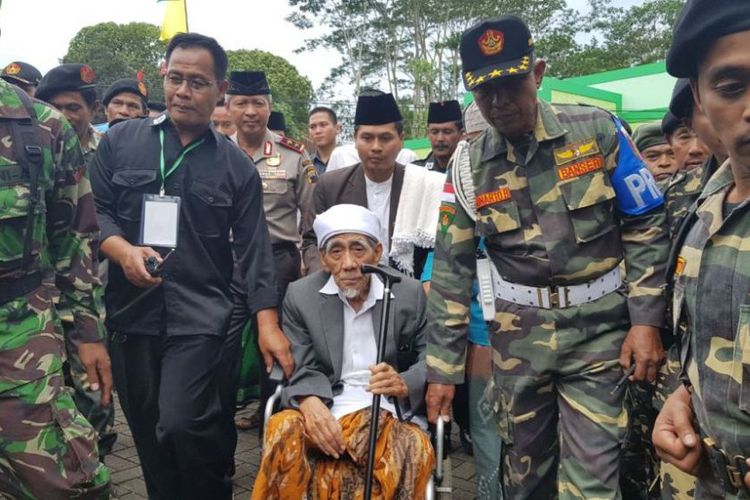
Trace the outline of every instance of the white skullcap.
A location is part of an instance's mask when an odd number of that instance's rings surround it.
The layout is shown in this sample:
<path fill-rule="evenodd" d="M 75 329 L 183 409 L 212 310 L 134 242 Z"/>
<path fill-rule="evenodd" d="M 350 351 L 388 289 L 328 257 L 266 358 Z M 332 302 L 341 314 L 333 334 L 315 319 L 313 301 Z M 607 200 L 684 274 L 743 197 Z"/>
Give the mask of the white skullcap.
<path fill-rule="evenodd" d="M 313 224 L 313 228 L 318 240 L 318 247 L 322 248 L 329 239 L 336 235 L 347 233 L 358 233 L 370 237 L 376 241 L 380 242 L 380 222 L 377 216 L 372 212 L 366 208 L 358 205 L 348 204 L 341 204 L 333 206 L 316 217 Z"/>
<path fill-rule="evenodd" d="M 466 133 L 483 132 L 489 125 L 482 115 L 477 106 L 476 102 L 472 102 L 466 109 L 464 112 L 464 127 Z"/>

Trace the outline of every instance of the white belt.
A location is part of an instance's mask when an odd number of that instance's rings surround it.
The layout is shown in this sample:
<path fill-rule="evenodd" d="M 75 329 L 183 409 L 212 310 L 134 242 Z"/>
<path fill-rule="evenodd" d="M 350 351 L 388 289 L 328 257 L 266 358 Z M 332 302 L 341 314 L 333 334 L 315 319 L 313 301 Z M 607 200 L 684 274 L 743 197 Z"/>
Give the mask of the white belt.
<path fill-rule="evenodd" d="M 489 316 L 494 319 L 494 303 L 492 295 L 500 299 L 518 304 L 548 309 L 569 307 L 591 302 L 617 290 L 622 284 L 622 280 L 619 265 L 600 277 L 586 283 L 575 285 L 552 287 L 539 287 L 516 284 L 503 279 L 490 259 L 486 258 L 477 260 L 482 302 L 485 319 Z M 485 276 L 491 275 L 491 294 L 487 285 L 487 279 L 482 279 L 481 274 Z"/>

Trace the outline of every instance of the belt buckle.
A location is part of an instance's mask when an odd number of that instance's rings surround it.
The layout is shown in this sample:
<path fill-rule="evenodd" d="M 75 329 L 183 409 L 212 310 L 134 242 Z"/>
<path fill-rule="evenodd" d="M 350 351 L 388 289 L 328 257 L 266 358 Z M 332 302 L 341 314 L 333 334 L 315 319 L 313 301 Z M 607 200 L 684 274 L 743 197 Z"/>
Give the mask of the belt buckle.
<path fill-rule="evenodd" d="M 570 305 L 569 292 L 569 288 L 566 286 L 557 287 L 555 286 L 548 286 L 547 289 L 550 299 L 550 308 L 554 308 L 557 309 L 567 307 Z"/>
<path fill-rule="evenodd" d="M 734 466 L 725 452 L 717 446 L 715 441 L 709 437 L 704 437 L 703 441 L 709 451 L 709 458 L 716 478 L 726 491 L 732 494 L 736 494 L 744 488 L 744 479 L 741 475 L 737 467 Z"/>

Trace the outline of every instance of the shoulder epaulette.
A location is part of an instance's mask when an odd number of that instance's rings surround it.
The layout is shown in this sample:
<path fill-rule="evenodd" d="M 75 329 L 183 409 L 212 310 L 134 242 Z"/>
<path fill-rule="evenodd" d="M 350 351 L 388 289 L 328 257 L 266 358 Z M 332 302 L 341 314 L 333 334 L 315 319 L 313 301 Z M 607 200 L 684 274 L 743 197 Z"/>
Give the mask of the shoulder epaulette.
<path fill-rule="evenodd" d="M 284 136 L 280 136 L 278 142 L 280 144 L 298 153 L 302 154 L 304 151 L 304 144 L 301 142 L 291 138 Z"/>

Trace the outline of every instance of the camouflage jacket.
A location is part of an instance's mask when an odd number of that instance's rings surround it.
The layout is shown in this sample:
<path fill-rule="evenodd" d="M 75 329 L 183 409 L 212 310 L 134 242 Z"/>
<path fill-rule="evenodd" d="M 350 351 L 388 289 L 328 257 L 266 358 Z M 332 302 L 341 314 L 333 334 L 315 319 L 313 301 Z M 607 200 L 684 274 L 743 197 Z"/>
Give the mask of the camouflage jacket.
<path fill-rule="evenodd" d="M 670 179 L 669 183 L 664 192 L 665 202 L 671 239 L 674 239 L 682 221 L 687 214 L 691 206 L 701 193 L 711 175 L 715 172 L 718 167 L 717 160 L 712 155 L 703 166 L 686 171 L 679 171 Z"/>
<path fill-rule="evenodd" d="M 750 244 L 750 203 L 746 201 L 736 207 L 726 217 L 725 197 L 734 184 L 729 162 L 725 162 L 708 182 L 703 193 L 698 199 L 698 210 L 677 259 L 673 305 L 673 320 L 681 319 L 687 322 L 687 336 L 682 345 L 682 364 L 684 372 L 693 388 L 693 405 L 702 435 L 711 436 L 730 457 L 738 454 L 750 457 Z"/>
<path fill-rule="evenodd" d="M 80 145 L 73 129 L 60 113 L 40 101 L 34 101 L 34 108 L 44 137 L 43 162 L 39 182 L 45 194 L 37 206 L 38 214 L 34 222 L 31 272 L 41 272 L 42 286 L 37 293 L 39 300 L 16 300 L 0 306 L 0 331 L 6 333 L 13 332 L 11 321 L 21 319 L 52 307 L 52 302 L 59 300 L 60 304 L 71 309 L 75 320 L 75 342 L 93 342 L 103 339 L 103 325 L 97 313 L 92 291 L 99 282 L 92 270 L 96 264 L 88 239 L 97 231 L 92 191 L 84 169 Z M 4 138 L 0 143 L 0 253 L 0 286 L 7 286 L 10 274 L 16 270 L 23 253 L 25 228 L 29 204 L 29 174 L 16 160 L 8 120 L 29 118 L 27 111 L 10 85 L 0 80 L 0 115 L 6 120 L 0 121 L 0 135 Z M 4 389 L 12 377 L 14 361 L 4 357 L 8 352 L 33 342 L 32 332 L 22 338 L 0 338 L 0 384 Z"/>
<path fill-rule="evenodd" d="M 540 101 L 537 124 L 525 160 L 519 157 L 512 144 L 491 127 L 471 144 L 470 155 L 478 216 L 476 225 L 460 205 L 450 201 L 451 185 L 446 185 L 436 243 L 432 284 L 428 301 L 428 318 L 431 324 L 427 355 L 428 382 L 456 384 L 463 380 L 470 297 L 476 269 L 476 235 L 485 236 L 488 254 L 504 279 L 515 283 L 537 286 L 579 284 L 595 279 L 615 267 L 624 257 L 630 290 L 628 304 L 632 323 L 660 326 L 664 323 L 665 301 L 663 294 L 664 265 L 667 259 L 668 243 L 663 204 L 655 183 L 649 186 L 660 206 L 641 215 L 629 215 L 617 208 L 621 202 L 612 181 L 618 161 L 621 144 L 611 115 L 597 108 L 569 105 L 553 106 Z M 654 182 L 629 141 L 630 153 L 650 180 Z"/>

